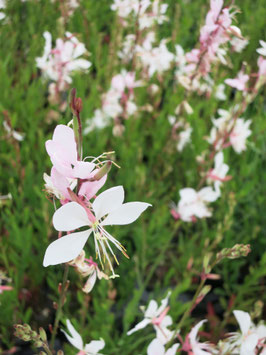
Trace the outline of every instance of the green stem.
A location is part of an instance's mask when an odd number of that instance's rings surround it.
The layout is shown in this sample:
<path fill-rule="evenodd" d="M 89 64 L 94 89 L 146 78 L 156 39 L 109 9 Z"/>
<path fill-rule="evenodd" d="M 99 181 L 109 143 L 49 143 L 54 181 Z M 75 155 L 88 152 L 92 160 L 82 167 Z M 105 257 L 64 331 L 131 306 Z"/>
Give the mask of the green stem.
<path fill-rule="evenodd" d="M 68 264 L 64 264 L 64 272 L 62 286 L 59 299 L 55 320 L 52 332 L 51 342 L 50 342 L 52 350 L 54 347 L 55 339 L 57 332 L 58 327 L 62 314 L 62 310 L 64 303 L 66 295 L 67 289 L 68 288 L 67 285 L 68 280 L 67 279 L 69 270 L 69 266 Z"/>
<path fill-rule="evenodd" d="M 174 342 L 176 333 L 180 332 L 181 329 L 185 321 L 190 314 L 191 312 L 194 308 L 196 304 L 196 301 L 202 290 L 205 284 L 206 280 L 206 278 L 202 278 L 200 283 L 192 300 L 189 306 L 183 315 L 176 328 L 171 339 L 170 340 L 167 344 L 166 349 L 169 349 L 173 343 Z M 210 267 L 209 272 L 211 272 L 211 271 L 216 264 L 217 263 L 216 260 L 215 260 Z"/>

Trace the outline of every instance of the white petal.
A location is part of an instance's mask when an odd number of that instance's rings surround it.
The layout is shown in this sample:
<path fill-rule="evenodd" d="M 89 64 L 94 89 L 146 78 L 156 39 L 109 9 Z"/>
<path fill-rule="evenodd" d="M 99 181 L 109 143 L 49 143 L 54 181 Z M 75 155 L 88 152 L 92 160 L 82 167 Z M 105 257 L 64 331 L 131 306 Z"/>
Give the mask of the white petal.
<path fill-rule="evenodd" d="M 108 213 L 115 210 L 122 205 L 122 204 L 124 200 L 124 190 L 122 186 L 118 186 L 111 188 L 101 193 L 95 200 L 92 205 L 94 211 L 97 218 L 98 219 L 102 217 Z"/>
<path fill-rule="evenodd" d="M 133 222 L 139 217 L 141 213 L 147 209 L 147 208 L 152 205 L 147 203 L 141 202 L 131 202 L 123 204 L 120 208 L 119 208 L 109 214 L 106 218 L 101 224 L 104 225 L 124 225 L 129 224 Z"/>
<path fill-rule="evenodd" d="M 189 334 L 189 338 L 191 345 L 195 345 L 197 342 L 196 340 L 198 331 L 201 326 L 202 326 L 202 324 L 206 322 L 206 320 L 202 320 L 193 327 Z"/>
<path fill-rule="evenodd" d="M 103 339 L 96 341 L 97 340 L 91 341 L 88 345 L 87 343 L 84 350 L 89 354 L 98 354 L 98 351 L 104 348 L 105 344 L 104 340 Z"/>
<path fill-rule="evenodd" d="M 163 299 L 162 299 L 160 307 L 158 309 L 157 314 L 160 315 L 164 310 L 167 306 L 169 300 L 170 294 L 171 296 L 171 292 L 170 290 L 167 294 L 167 296 Z"/>
<path fill-rule="evenodd" d="M 130 335 L 135 332 L 146 327 L 147 325 L 151 323 L 151 320 L 146 318 L 145 318 L 140 322 L 133 328 L 127 332 L 127 335 Z"/>
<path fill-rule="evenodd" d="M 165 353 L 165 351 L 164 347 L 161 343 L 156 337 L 149 345 L 147 351 L 147 355 L 164 355 Z"/>
<path fill-rule="evenodd" d="M 165 355 L 175 355 L 180 344 L 177 343 L 175 344 L 170 348 L 166 351 Z"/>
<path fill-rule="evenodd" d="M 91 229 L 85 231 L 74 233 L 68 235 L 60 238 L 50 244 L 46 250 L 43 263 L 43 266 L 55 265 L 68 262 L 76 258 L 82 250 L 91 232 Z"/>
<path fill-rule="evenodd" d="M 251 325 L 251 320 L 250 316 L 247 312 L 236 310 L 234 311 L 233 312 L 235 317 L 240 327 L 241 331 L 243 335 L 246 335 Z"/>
<path fill-rule="evenodd" d="M 157 313 L 158 306 L 157 302 L 155 300 L 151 300 L 149 303 L 149 304 L 145 312 L 145 317 L 152 318 L 156 317 L 158 312 Z"/>
<path fill-rule="evenodd" d="M 61 328 L 61 330 L 65 335 L 69 342 L 75 347 L 80 350 L 83 350 L 83 343 L 82 339 L 80 335 L 75 329 L 71 323 L 69 319 L 66 320 L 68 330 L 71 335 L 71 336 L 63 330 Z"/>
<path fill-rule="evenodd" d="M 93 288 L 95 284 L 97 278 L 97 274 L 95 270 L 94 270 L 86 282 L 86 283 L 82 290 L 86 293 L 92 292 L 91 291 Z"/>
<path fill-rule="evenodd" d="M 242 341 L 241 347 L 240 350 L 240 355 L 251 355 L 255 354 L 255 349 L 259 340 L 259 338 L 257 334 L 252 334 L 243 340 Z"/>
<path fill-rule="evenodd" d="M 90 225 L 90 222 L 88 218 L 87 214 L 85 210 L 82 206 L 75 202 L 71 202 L 66 204 L 61 207 L 54 213 L 53 218 L 53 222 L 54 228 L 58 231 L 70 231 L 74 230 L 83 226 Z"/>

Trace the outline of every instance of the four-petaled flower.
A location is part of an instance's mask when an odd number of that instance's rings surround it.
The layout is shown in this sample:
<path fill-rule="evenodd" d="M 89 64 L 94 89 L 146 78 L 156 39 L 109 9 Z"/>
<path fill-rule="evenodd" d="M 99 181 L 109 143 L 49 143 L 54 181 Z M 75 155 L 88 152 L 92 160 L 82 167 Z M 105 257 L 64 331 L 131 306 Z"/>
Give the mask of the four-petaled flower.
<path fill-rule="evenodd" d="M 46 251 L 44 258 L 43 265 L 46 266 L 69 262 L 74 259 L 79 255 L 91 233 L 93 232 L 95 245 L 96 254 L 103 267 L 102 253 L 106 258 L 114 277 L 115 276 L 112 264 L 107 251 L 111 252 L 115 260 L 117 260 L 109 242 L 113 243 L 126 257 L 127 255 L 125 249 L 117 240 L 106 231 L 104 227 L 108 225 L 125 225 L 134 222 L 140 215 L 144 211 L 151 205 L 143 202 L 131 202 L 123 204 L 124 198 L 124 190 L 122 186 L 117 186 L 107 190 L 98 195 L 92 204 L 88 207 L 83 204 L 83 206 L 76 202 L 71 202 L 59 208 L 54 214 L 53 219 L 53 223 L 56 230 L 69 232 L 81 227 L 89 226 L 89 229 L 83 231 L 72 233 L 58 239 L 49 245 Z"/>

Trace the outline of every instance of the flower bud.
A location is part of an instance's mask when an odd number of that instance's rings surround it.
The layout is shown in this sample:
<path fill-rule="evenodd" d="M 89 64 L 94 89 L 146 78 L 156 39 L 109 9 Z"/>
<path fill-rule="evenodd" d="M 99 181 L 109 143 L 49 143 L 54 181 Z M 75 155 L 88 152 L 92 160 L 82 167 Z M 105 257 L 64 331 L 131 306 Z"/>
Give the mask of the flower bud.
<path fill-rule="evenodd" d="M 101 178 L 107 174 L 108 174 L 111 169 L 112 163 L 111 161 L 107 161 L 102 168 L 100 168 L 98 172 L 94 175 L 93 180 L 93 181 L 97 181 L 101 179 Z"/>
<path fill-rule="evenodd" d="M 248 243 L 247 245 L 241 244 L 236 244 L 234 247 L 230 248 L 223 248 L 221 252 L 217 253 L 216 257 L 217 261 L 218 262 L 225 258 L 232 259 L 234 259 L 247 256 L 251 251 L 250 246 Z"/>
<path fill-rule="evenodd" d="M 45 330 L 41 327 L 40 329 L 39 327 L 39 332 L 41 340 L 45 342 L 47 341 L 47 336 Z"/>

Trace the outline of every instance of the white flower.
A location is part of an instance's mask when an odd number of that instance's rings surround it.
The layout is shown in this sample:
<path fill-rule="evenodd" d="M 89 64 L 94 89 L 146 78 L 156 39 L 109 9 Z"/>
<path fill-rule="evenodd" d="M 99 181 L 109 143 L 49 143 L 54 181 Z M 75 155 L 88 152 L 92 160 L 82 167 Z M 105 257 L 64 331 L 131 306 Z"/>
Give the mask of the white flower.
<path fill-rule="evenodd" d="M 155 73 L 161 73 L 169 69 L 170 69 L 171 63 L 175 60 L 175 55 L 169 51 L 166 45 L 166 40 L 162 40 L 158 47 L 153 48 L 149 48 L 150 42 L 144 42 L 142 46 L 136 46 L 136 50 L 144 67 L 147 67 L 149 76 L 150 78 Z"/>
<path fill-rule="evenodd" d="M 88 293 L 92 290 L 95 284 L 97 277 L 100 281 L 103 278 L 107 280 L 109 279 L 109 277 L 99 269 L 97 263 L 96 263 L 91 259 L 93 258 L 87 259 L 85 259 L 85 252 L 86 251 L 82 250 L 78 257 L 69 263 L 70 265 L 75 267 L 76 271 L 84 277 L 90 276 L 89 277 L 85 284 L 83 288 L 82 287 L 83 292 Z"/>
<path fill-rule="evenodd" d="M 228 165 L 224 163 L 224 156 L 222 151 L 216 154 L 214 158 L 214 167 L 208 174 L 208 182 L 210 182 L 214 181 L 218 182 L 218 186 L 219 186 L 223 183 L 222 182 L 227 180 L 226 175 L 229 169 L 229 167 Z"/>
<path fill-rule="evenodd" d="M 80 58 L 83 55 L 87 53 L 86 49 L 83 43 L 79 42 L 77 38 L 69 32 L 66 32 L 66 40 L 60 39 L 60 38 L 56 40 L 56 46 L 52 50 L 52 37 L 50 33 L 46 31 L 43 35 L 45 39 L 45 44 L 44 53 L 42 57 L 36 58 L 36 63 L 37 67 L 41 69 L 46 77 L 58 83 L 58 89 L 62 91 L 65 87 L 65 85 L 72 82 L 71 73 L 77 71 L 86 71 L 92 64 L 87 60 Z"/>
<path fill-rule="evenodd" d="M 147 351 L 147 355 L 175 355 L 179 346 L 179 344 L 177 343 L 175 344 L 170 348 L 166 351 L 164 346 L 160 341 L 159 339 L 155 338 L 149 345 Z"/>
<path fill-rule="evenodd" d="M 86 355 L 100 355 L 102 354 L 98 352 L 105 347 L 105 343 L 103 339 L 99 340 L 95 341 L 97 340 L 92 341 L 88 344 L 84 344 L 82 339 L 80 335 L 75 329 L 71 323 L 69 319 L 67 319 L 66 322 L 67 328 L 70 335 L 65 331 L 62 328 L 61 330 L 72 345 L 79 350 L 85 352 Z"/>
<path fill-rule="evenodd" d="M 176 209 L 176 211 L 182 220 L 187 222 L 194 221 L 196 217 L 199 218 L 209 217 L 212 215 L 210 210 L 208 207 L 208 203 L 216 201 L 220 196 L 220 191 L 217 185 L 215 185 L 215 191 L 210 187 L 203 187 L 200 191 L 196 191 L 192 188 L 182 188 L 179 192 L 181 198 Z"/>
<path fill-rule="evenodd" d="M 239 53 L 243 51 L 243 50 L 247 45 L 250 42 L 247 39 L 243 38 L 233 37 L 230 43 L 231 43 L 232 47 L 234 51 Z"/>
<path fill-rule="evenodd" d="M 250 124 L 251 124 L 251 120 L 244 121 L 244 119 L 240 118 L 238 118 L 230 135 L 230 142 L 232 146 L 236 153 L 240 153 L 245 150 L 246 150 L 246 139 L 250 136 L 252 132 L 249 128 Z"/>
<path fill-rule="evenodd" d="M 191 134 L 193 129 L 191 127 L 189 123 L 186 123 L 185 128 L 185 129 L 180 132 L 179 135 L 179 140 L 177 145 L 177 149 L 180 153 L 184 148 L 191 140 Z"/>
<path fill-rule="evenodd" d="M 97 108 L 94 112 L 94 116 L 90 119 L 87 119 L 86 122 L 86 126 L 84 129 L 84 135 L 86 135 L 95 129 L 102 129 L 106 127 L 109 123 L 110 122 L 109 118 L 102 110 L 98 109 Z"/>
<path fill-rule="evenodd" d="M 8 134 L 9 135 L 11 135 L 15 140 L 19 141 L 23 141 L 25 137 L 25 133 L 21 133 L 14 130 L 10 127 L 6 121 L 3 121 L 3 124 L 4 128 Z"/>
<path fill-rule="evenodd" d="M 256 52 L 263 56 L 266 56 L 266 42 L 262 40 L 258 41 L 260 42 L 261 48 L 259 48 L 255 51 L 258 51 Z"/>
<path fill-rule="evenodd" d="M 226 100 L 226 96 L 224 91 L 225 89 L 225 85 L 223 84 L 219 84 L 216 89 L 215 96 L 217 99 L 222 101 Z"/>
<path fill-rule="evenodd" d="M 194 355 L 201 355 L 212 354 L 212 347 L 207 343 L 202 343 L 198 342 L 197 338 L 197 334 L 199 329 L 206 320 L 203 320 L 198 323 L 198 324 L 194 326 L 190 332 L 188 337 L 190 342 L 192 353 Z"/>
<path fill-rule="evenodd" d="M 259 336 L 255 331 L 254 326 L 251 321 L 250 315 L 246 312 L 235 310 L 233 312 L 240 327 L 241 333 L 233 333 L 231 338 L 227 339 L 233 348 L 237 347 L 238 351 L 239 351 L 239 355 L 255 355 L 255 349 L 259 340 Z"/>
<path fill-rule="evenodd" d="M 172 318 L 168 315 L 166 315 L 169 309 L 167 305 L 171 293 L 169 291 L 166 298 L 161 301 L 160 308 L 155 300 L 151 300 L 146 310 L 142 307 L 143 312 L 144 310 L 144 319 L 133 328 L 127 332 L 127 335 L 130 335 L 135 332 L 146 327 L 147 325 L 152 324 L 156 332 L 156 336 L 163 345 L 167 343 L 174 335 L 174 331 L 169 330 L 167 327 L 172 325 Z"/>
<path fill-rule="evenodd" d="M 44 258 L 43 265 L 46 266 L 69 262 L 74 259 L 79 255 L 91 233 L 93 231 L 96 253 L 103 267 L 101 254 L 103 253 L 108 262 L 113 275 L 115 275 L 107 250 L 109 250 L 117 262 L 117 260 L 108 242 L 112 242 L 126 257 L 125 248 L 103 228 L 108 225 L 125 225 L 134 222 L 140 215 L 144 211 L 151 205 L 143 202 L 131 202 L 123 204 L 124 198 L 124 190 L 122 186 L 117 186 L 107 190 L 98 195 L 90 207 L 82 206 L 76 202 L 70 202 L 61 207 L 54 213 L 53 220 L 53 224 L 56 230 L 61 231 L 71 231 L 84 226 L 89 226 L 89 229 L 83 231 L 72 233 L 58 239 L 49 245 L 46 251 Z"/>

